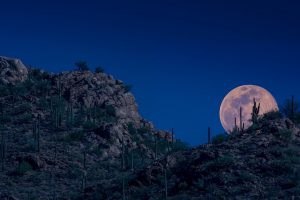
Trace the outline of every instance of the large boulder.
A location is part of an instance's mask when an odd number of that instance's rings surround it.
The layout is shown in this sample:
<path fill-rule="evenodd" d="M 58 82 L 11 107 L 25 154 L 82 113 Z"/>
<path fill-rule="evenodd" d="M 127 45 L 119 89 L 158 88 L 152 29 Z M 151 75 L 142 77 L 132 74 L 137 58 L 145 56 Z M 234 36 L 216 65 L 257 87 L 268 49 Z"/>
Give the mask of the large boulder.
<path fill-rule="evenodd" d="M 26 80 L 28 75 L 28 71 L 24 64 L 18 59 L 5 57 L 4 56 L 0 56 L 0 82 L 4 84 L 9 84 L 9 83 L 14 85 L 19 82 L 22 82 Z"/>

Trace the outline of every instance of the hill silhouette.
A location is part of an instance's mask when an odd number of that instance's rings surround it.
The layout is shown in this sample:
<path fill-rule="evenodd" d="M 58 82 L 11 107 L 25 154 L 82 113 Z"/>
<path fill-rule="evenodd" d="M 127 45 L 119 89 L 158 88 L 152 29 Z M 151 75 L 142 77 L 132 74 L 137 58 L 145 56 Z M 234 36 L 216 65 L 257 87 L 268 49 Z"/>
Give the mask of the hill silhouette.
<path fill-rule="evenodd" d="M 140 116 L 137 105 L 128 85 L 104 73 L 102 69 L 92 73 L 85 68 L 75 71 L 63 72 L 56 74 L 45 72 L 39 69 L 28 68 L 19 60 L 0 56 L 0 137 L 0 159 L 1 163 L 0 182 L 0 199 L 147 199 L 151 200 L 162 199 L 289 199 L 300 196 L 299 170 L 300 160 L 300 130 L 298 124 L 276 112 L 270 113 L 260 117 L 256 124 L 245 130 L 227 135 L 220 135 L 214 138 L 211 144 L 205 144 L 190 149 L 187 144 L 175 138 L 174 134 L 167 131 L 156 130 L 153 124 Z"/>

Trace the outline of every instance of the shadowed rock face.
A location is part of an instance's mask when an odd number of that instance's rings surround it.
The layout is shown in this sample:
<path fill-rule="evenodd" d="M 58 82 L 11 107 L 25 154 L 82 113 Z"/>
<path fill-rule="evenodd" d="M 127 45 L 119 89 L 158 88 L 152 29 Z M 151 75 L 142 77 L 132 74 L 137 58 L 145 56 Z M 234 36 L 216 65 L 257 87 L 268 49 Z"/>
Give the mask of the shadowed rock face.
<path fill-rule="evenodd" d="M 98 199 L 106 199 L 98 196 L 97 185 L 105 185 L 109 188 L 115 188 L 119 186 L 119 180 L 121 173 L 121 164 L 124 160 L 127 168 L 141 169 L 154 160 L 154 155 L 158 158 L 164 157 L 171 139 L 171 134 L 165 131 L 159 131 L 155 129 L 153 124 L 140 116 L 137 104 L 134 97 L 123 82 L 115 79 L 110 75 L 103 73 L 94 73 L 90 71 L 70 71 L 57 74 L 49 73 L 39 69 L 27 69 L 20 60 L 0 56 L 0 123 L 1 127 L 0 134 L 0 199 L 48 199 L 54 192 L 56 195 L 55 199 L 82 199 L 82 183 L 83 175 L 86 175 L 88 185 L 85 189 L 85 195 L 95 193 Z M 4 163 L 1 157 L 4 144 L 5 154 Z M 121 199 L 113 193 L 108 196 L 115 195 L 111 199 Z M 158 151 L 156 155 L 155 140 Z M 120 159 L 125 154 L 124 159 Z"/>
<path fill-rule="evenodd" d="M 112 76 L 102 73 L 95 73 L 88 71 L 81 72 L 79 71 L 72 71 L 70 72 L 64 72 L 60 74 L 53 77 L 54 85 L 58 85 L 60 78 L 62 85 L 62 92 L 64 96 L 68 96 L 69 100 L 74 103 L 74 106 L 80 106 L 81 104 L 88 108 L 93 108 L 93 107 L 105 104 L 114 106 L 116 109 L 116 113 L 117 117 L 127 122 L 131 121 L 135 122 L 135 125 L 139 125 L 141 120 L 142 120 L 138 112 L 138 107 L 132 94 L 128 92 L 125 92 L 122 82 L 118 80 L 115 80 Z"/>
<path fill-rule="evenodd" d="M 27 79 L 28 71 L 24 64 L 18 59 L 0 56 L 0 71 L 1 69 L 0 78 L 0 82 L 4 84 L 8 84 L 10 83 L 14 85 L 19 82 L 25 81 Z"/>

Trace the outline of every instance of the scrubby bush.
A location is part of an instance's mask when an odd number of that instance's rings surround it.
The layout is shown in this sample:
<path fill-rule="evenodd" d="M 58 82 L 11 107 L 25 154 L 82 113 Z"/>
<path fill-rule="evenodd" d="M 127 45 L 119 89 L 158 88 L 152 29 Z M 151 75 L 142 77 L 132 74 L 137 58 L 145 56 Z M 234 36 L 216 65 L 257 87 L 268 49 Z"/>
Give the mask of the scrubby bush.
<path fill-rule="evenodd" d="M 212 143 L 214 144 L 218 144 L 223 142 L 227 140 L 228 139 L 228 135 L 224 134 L 220 134 L 215 136 L 212 138 Z"/>
<path fill-rule="evenodd" d="M 77 61 L 75 64 L 75 65 L 77 68 L 77 70 L 82 71 L 88 71 L 89 69 L 88 64 L 87 66 L 87 62 L 83 61 Z"/>
<path fill-rule="evenodd" d="M 20 162 L 14 173 L 15 175 L 22 176 L 27 172 L 32 170 L 32 166 L 27 162 L 26 161 L 22 161 L 21 164 Z"/>
<path fill-rule="evenodd" d="M 281 130 L 283 131 L 275 132 L 274 134 L 276 137 L 282 140 L 287 141 L 291 140 L 292 136 L 292 132 L 288 130 Z"/>
<path fill-rule="evenodd" d="M 98 73 L 103 73 L 104 71 L 104 70 L 101 66 L 97 66 L 99 67 L 96 67 L 95 72 Z"/>
<path fill-rule="evenodd" d="M 97 128 L 97 124 L 94 122 L 89 120 L 83 123 L 83 128 L 87 130 L 92 130 L 96 128 Z"/>
<path fill-rule="evenodd" d="M 190 148 L 189 144 L 178 139 L 175 139 L 177 140 L 170 144 L 171 146 L 171 151 L 174 152 L 185 150 L 188 150 Z"/>
<path fill-rule="evenodd" d="M 84 132 L 82 131 L 73 131 L 69 133 L 65 139 L 70 142 L 73 141 L 83 141 L 84 137 Z"/>
<path fill-rule="evenodd" d="M 9 91 L 7 86 L 3 85 L 0 85 L 0 97 L 4 97 L 9 95 L 10 93 L 10 91 Z"/>
<path fill-rule="evenodd" d="M 220 157 L 219 157 L 213 160 L 207 162 L 203 164 L 203 168 L 205 171 L 210 170 L 208 171 L 213 171 L 228 167 L 232 165 L 233 165 L 234 161 L 234 160 L 231 156 L 227 155 L 224 156 Z"/>
<path fill-rule="evenodd" d="M 128 84 L 123 84 L 122 86 L 125 92 L 126 93 L 130 92 L 132 89 L 132 85 Z"/>
<path fill-rule="evenodd" d="M 112 105 L 101 105 L 103 106 L 96 107 L 95 110 L 95 117 L 101 122 L 112 123 L 116 122 L 117 118 L 116 114 L 116 110 L 114 106 Z"/>
<path fill-rule="evenodd" d="M 127 128 L 129 134 L 132 135 L 136 135 L 137 133 L 137 132 L 136 128 L 135 128 L 133 123 L 128 123 Z"/>
<path fill-rule="evenodd" d="M 265 121 L 269 120 L 273 120 L 282 118 L 282 113 L 281 113 L 278 111 L 272 111 L 267 113 L 266 113 L 262 116 L 261 120 Z"/>

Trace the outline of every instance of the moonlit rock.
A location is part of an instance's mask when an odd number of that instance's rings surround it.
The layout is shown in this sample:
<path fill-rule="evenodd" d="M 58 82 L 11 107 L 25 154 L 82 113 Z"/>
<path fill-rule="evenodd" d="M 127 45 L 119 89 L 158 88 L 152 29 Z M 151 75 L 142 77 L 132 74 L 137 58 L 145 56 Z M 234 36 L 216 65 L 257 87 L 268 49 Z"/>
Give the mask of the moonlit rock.
<path fill-rule="evenodd" d="M 16 83 L 25 81 L 27 79 L 28 75 L 28 71 L 25 65 L 18 59 L 1 56 L 0 57 L 0 82 L 2 82 L 4 84 L 11 84 L 15 85 Z"/>

